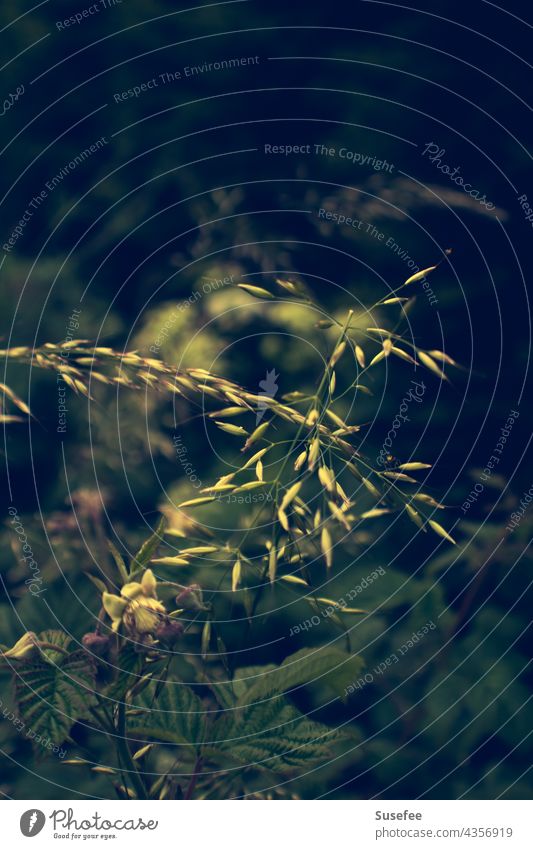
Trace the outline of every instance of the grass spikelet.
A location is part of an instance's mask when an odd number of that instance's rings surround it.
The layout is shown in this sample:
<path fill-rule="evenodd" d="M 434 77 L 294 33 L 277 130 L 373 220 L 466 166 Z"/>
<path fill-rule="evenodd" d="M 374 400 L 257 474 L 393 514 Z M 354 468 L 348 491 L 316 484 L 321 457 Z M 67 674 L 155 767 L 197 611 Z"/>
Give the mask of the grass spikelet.
<path fill-rule="evenodd" d="M 303 466 L 304 465 L 307 458 L 307 452 L 308 451 L 304 450 L 298 456 L 294 464 L 294 469 L 295 471 L 299 471 Z"/>
<path fill-rule="evenodd" d="M 237 559 L 233 567 L 232 572 L 232 591 L 235 592 L 239 588 L 241 581 L 242 575 L 242 571 L 241 560 Z"/>
<path fill-rule="evenodd" d="M 417 483 L 416 479 L 413 478 L 403 473 L 399 472 L 390 471 L 382 472 L 382 476 L 394 480 L 407 482 L 412 483 Z"/>
<path fill-rule="evenodd" d="M 309 451 L 308 460 L 308 467 L 310 471 L 313 471 L 316 465 L 320 452 L 320 441 L 318 437 L 315 437 L 312 441 Z"/>
<path fill-rule="evenodd" d="M 241 426 L 239 426 L 215 420 L 215 423 L 220 429 L 229 434 L 237 436 L 247 436 L 248 432 Z"/>
<path fill-rule="evenodd" d="M 167 556 L 165 557 L 157 558 L 150 561 L 155 564 L 165 565 L 170 566 L 191 566 L 190 561 L 178 556 Z"/>
<path fill-rule="evenodd" d="M 433 497 L 428 494 L 424 493 L 418 493 L 412 497 L 413 499 L 437 508 L 441 509 L 445 509 L 445 506 L 436 501 Z"/>
<path fill-rule="evenodd" d="M 432 529 L 441 537 L 445 539 L 453 544 L 456 544 L 456 542 L 441 525 L 437 522 L 433 520 L 429 520 L 429 524 Z"/>
<path fill-rule="evenodd" d="M 329 363 L 329 367 L 332 369 L 336 364 L 342 356 L 346 348 L 347 342 L 343 341 L 338 344 L 331 356 Z"/>
<path fill-rule="evenodd" d="M 331 536 L 329 530 L 324 526 L 321 533 L 321 550 L 325 560 L 328 571 L 332 566 L 333 560 L 332 541 Z"/>
<path fill-rule="evenodd" d="M 301 585 L 305 587 L 309 587 L 306 581 L 294 575 L 283 575 L 280 579 L 288 583 L 297 585 Z"/>
<path fill-rule="evenodd" d="M 210 418 L 231 418 L 245 413 L 246 409 L 241 406 L 235 406 L 231 407 L 228 407 L 208 414 Z"/>
<path fill-rule="evenodd" d="M 445 363 L 449 364 L 453 366 L 458 366 L 457 362 L 450 357 L 450 356 L 439 350 L 431 350 L 426 353 L 433 358 Z"/>
<path fill-rule="evenodd" d="M 270 292 L 260 287 L 255 286 L 247 284 L 238 284 L 238 288 L 239 288 L 256 298 L 269 300 L 274 299 L 275 296 Z"/>
<path fill-rule="evenodd" d="M 382 350 L 375 355 L 371 361 L 370 360 L 369 367 L 370 367 L 376 364 L 385 358 L 387 355 L 384 350 Z"/>
<path fill-rule="evenodd" d="M 381 498 L 381 493 L 377 488 L 368 478 L 362 477 L 361 480 L 366 489 L 373 495 L 378 498 Z"/>
<path fill-rule="evenodd" d="M 391 353 L 407 362 L 411 364 L 417 364 L 414 358 L 402 349 L 392 345 L 391 349 Z"/>
<path fill-rule="evenodd" d="M 318 476 L 321 483 L 326 490 L 331 493 L 335 493 L 335 478 L 332 470 L 325 466 L 321 466 L 318 471 Z"/>
<path fill-rule="evenodd" d="M 431 371 L 442 379 L 448 381 L 448 379 L 444 373 L 431 357 L 425 352 L 418 350 L 417 353 L 419 359 L 422 364 Z"/>
<path fill-rule="evenodd" d="M 241 470 L 245 470 L 249 468 L 260 460 L 270 449 L 270 446 L 265 448 L 261 449 L 248 459 L 248 461 L 243 465 Z"/>
<path fill-rule="evenodd" d="M 255 489 L 265 486 L 270 486 L 271 483 L 260 480 L 254 480 L 249 482 L 245 483 L 238 487 L 234 488 L 234 493 L 244 492 Z"/>
<path fill-rule="evenodd" d="M 347 518 L 339 507 L 332 501 L 328 501 L 328 505 L 333 516 L 338 522 L 344 526 L 346 530 L 350 530 L 350 524 Z"/>
<path fill-rule="evenodd" d="M 281 505 L 281 509 L 285 510 L 289 506 L 300 490 L 302 485 L 302 481 L 298 481 L 289 488 L 285 493 L 282 500 Z"/>
<path fill-rule="evenodd" d="M 405 509 L 407 512 L 410 519 L 422 530 L 426 531 L 423 520 L 420 515 L 410 504 L 406 504 Z"/>
<path fill-rule="evenodd" d="M 275 582 L 277 571 L 277 566 L 278 560 L 276 547 L 272 546 L 269 552 L 268 569 L 269 579 L 271 583 Z"/>
<path fill-rule="evenodd" d="M 329 419 L 337 425 L 342 428 L 347 428 L 346 423 L 337 415 L 331 410 L 327 408 L 326 413 Z"/>
<path fill-rule="evenodd" d="M 431 266 L 416 273 L 411 276 L 404 282 L 404 286 L 417 282 L 425 278 L 429 274 L 435 270 L 439 266 Z"/>
<path fill-rule="evenodd" d="M 178 507 L 180 509 L 187 507 L 199 506 L 204 504 L 211 503 L 216 500 L 214 496 L 205 496 L 186 501 L 179 504 Z"/>
<path fill-rule="evenodd" d="M 252 433 L 247 440 L 242 450 L 242 451 L 246 451 L 249 447 L 263 437 L 264 434 L 270 425 L 270 420 L 259 425 Z"/>

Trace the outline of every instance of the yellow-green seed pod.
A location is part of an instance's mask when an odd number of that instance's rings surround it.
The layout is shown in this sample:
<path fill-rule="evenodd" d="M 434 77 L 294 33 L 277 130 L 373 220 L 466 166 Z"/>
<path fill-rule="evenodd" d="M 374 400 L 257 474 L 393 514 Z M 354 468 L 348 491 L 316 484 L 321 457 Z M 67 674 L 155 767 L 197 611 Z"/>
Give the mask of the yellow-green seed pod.
<path fill-rule="evenodd" d="M 201 643 L 201 652 L 203 659 L 205 659 L 209 650 L 209 647 L 211 635 L 211 621 L 207 620 L 204 625 L 202 632 Z"/>
<path fill-rule="evenodd" d="M 311 472 L 313 471 L 319 456 L 320 450 L 320 441 L 318 437 L 312 440 L 309 451 L 308 460 L 308 466 Z"/>
<path fill-rule="evenodd" d="M 333 561 L 332 544 L 331 536 L 328 529 L 324 526 L 321 533 L 321 548 L 326 564 L 327 569 L 330 569 Z"/>
<path fill-rule="evenodd" d="M 404 285 L 408 285 L 416 282 L 422 279 L 435 270 L 438 266 L 431 266 L 414 274 L 405 281 Z"/>
<path fill-rule="evenodd" d="M 260 287 L 255 286 L 246 284 L 238 284 L 238 288 L 239 288 L 246 292 L 254 297 L 261 299 L 274 299 L 274 295 L 268 291 Z"/>
<path fill-rule="evenodd" d="M 453 544 L 456 544 L 455 540 L 451 537 L 445 529 L 437 522 L 433 520 L 429 520 L 429 524 L 434 531 L 440 536 Z"/>
<path fill-rule="evenodd" d="M 241 561 L 238 559 L 235 563 L 232 570 L 232 591 L 235 592 L 239 588 L 241 581 L 242 574 L 242 570 Z"/>
<path fill-rule="evenodd" d="M 426 352 L 418 350 L 417 353 L 419 360 L 431 371 L 442 379 L 449 380 L 444 373 L 429 355 Z"/>
<path fill-rule="evenodd" d="M 176 506 L 180 509 L 182 509 L 186 507 L 190 507 L 203 505 L 215 501 L 215 496 L 206 496 L 189 500 L 181 503 Z"/>
<path fill-rule="evenodd" d="M 275 582 L 277 571 L 277 552 L 275 546 L 272 546 L 269 553 L 269 570 L 268 568 L 270 582 L 273 583 Z"/>
<path fill-rule="evenodd" d="M 281 504 L 281 509 L 285 510 L 300 491 L 302 484 L 301 480 L 292 485 L 286 492 L 283 497 Z"/>
<path fill-rule="evenodd" d="M 403 360 L 412 364 L 417 364 L 414 358 L 402 349 L 396 346 L 391 346 L 391 353 Z"/>
<path fill-rule="evenodd" d="M 335 349 L 330 359 L 329 366 L 331 368 L 333 368 L 342 356 L 346 348 L 346 342 L 342 341 Z"/>
<path fill-rule="evenodd" d="M 271 423 L 269 421 L 261 424 L 254 430 L 247 440 L 243 449 L 244 451 L 260 439 L 261 439 Z"/>
<path fill-rule="evenodd" d="M 371 481 L 363 477 L 362 482 L 367 490 L 376 497 L 381 497 L 381 493 Z"/>
<path fill-rule="evenodd" d="M 270 449 L 270 446 L 262 449 L 257 452 L 251 457 L 248 460 L 242 467 L 241 471 L 246 469 L 250 467 L 259 461 Z"/>
<path fill-rule="evenodd" d="M 247 436 L 248 433 L 243 427 L 219 421 L 215 421 L 215 423 L 220 429 L 229 434 L 237 436 Z"/>
<path fill-rule="evenodd" d="M 307 458 L 307 451 L 303 450 L 298 456 L 294 464 L 294 469 L 295 471 L 299 471 L 301 469 L 305 462 Z"/>
<path fill-rule="evenodd" d="M 325 466 L 321 466 L 318 471 L 318 476 L 321 483 L 327 491 L 331 492 L 335 492 L 335 479 L 332 470 Z"/>

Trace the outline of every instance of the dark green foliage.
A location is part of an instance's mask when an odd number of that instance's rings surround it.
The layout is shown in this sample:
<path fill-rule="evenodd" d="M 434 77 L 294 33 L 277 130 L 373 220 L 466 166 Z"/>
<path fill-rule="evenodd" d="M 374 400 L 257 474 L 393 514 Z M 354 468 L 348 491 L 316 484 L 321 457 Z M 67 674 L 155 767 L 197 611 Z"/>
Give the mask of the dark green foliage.
<path fill-rule="evenodd" d="M 90 708 L 96 704 L 95 691 L 95 671 L 94 666 L 86 652 L 79 650 L 65 653 L 48 649 L 44 649 L 40 663 L 17 662 L 15 668 L 15 693 L 18 710 L 27 727 L 40 736 L 47 738 L 54 744 L 61 744 L 68 735 L 74 723 L 88 716 Z M 71 641 L 69 637 L 57 631 L 47 631 L 39 635 L 40 639 L 66 649 Z"/>

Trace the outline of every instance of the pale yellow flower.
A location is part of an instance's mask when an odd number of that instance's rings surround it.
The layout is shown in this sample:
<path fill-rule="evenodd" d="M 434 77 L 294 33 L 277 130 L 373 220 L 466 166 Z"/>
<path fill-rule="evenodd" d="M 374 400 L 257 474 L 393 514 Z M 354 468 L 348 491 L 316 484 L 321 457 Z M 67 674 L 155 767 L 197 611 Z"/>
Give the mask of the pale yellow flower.
<path fill-rule="evenodd" d="M 162 603 L 157 600 L 157 581 L 152 571 L 147 569 L 140 582 L 129 582 L 122 587 L 120 596 L 105 592 L 102 595 L 102 605 L 112 621 L 112 629 L 117 632 L 122 622 L 130 634 L 146 635 L 154 633 L 166 611 Z"/>

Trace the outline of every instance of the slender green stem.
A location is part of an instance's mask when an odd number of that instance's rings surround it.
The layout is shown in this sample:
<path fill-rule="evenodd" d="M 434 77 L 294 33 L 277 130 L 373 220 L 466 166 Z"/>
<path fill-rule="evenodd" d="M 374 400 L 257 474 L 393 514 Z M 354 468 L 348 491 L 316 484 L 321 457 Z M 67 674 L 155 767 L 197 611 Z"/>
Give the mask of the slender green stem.
<path fill-rule="evenodd" d="M 131 755 L 126 734 L 126 703 L 121 700 L 118 704 L 117 715 L 117 742 L 118 748 L 121 758 L 127 769 L 126 773 L 131 781 L 135 792 L 138 799 L 147 799 L 147 793 L 143 782 L 136 765 Z"/>

